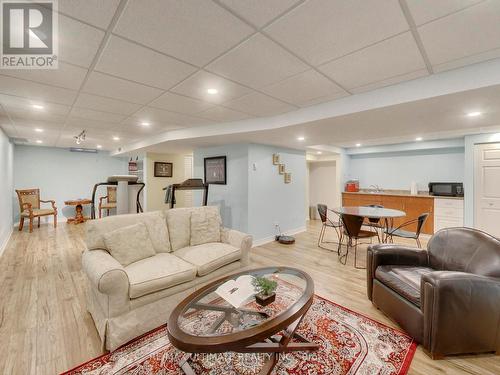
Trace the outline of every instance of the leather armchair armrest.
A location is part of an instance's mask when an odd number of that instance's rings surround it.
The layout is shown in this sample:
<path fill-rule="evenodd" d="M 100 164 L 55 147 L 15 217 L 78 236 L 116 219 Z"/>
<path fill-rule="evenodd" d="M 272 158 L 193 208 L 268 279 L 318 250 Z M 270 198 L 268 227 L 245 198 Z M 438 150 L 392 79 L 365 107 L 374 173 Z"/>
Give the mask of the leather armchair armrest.
<path fill-rule="evenodd" d="M 424 315 L 424 330 L 423 345 L 432 355 L 443 355 L 459 353 L 496 351 L 500 350 L 500 279 L 462 272 L 446 271 L 436 271 L 422 277 L 421 286 L 421 308 Z"/>
<path fill-rule="evenodd" d="M 367 294 L 369 299 L 372 300 L 372 295 L 373 281 L 377 267 L 381 265 L 397 265 L 420 266 L 428 266 L 428 254 L 426 250 L 398 245 L 390 244 L 376 244 L 368 247 L 367 256 Z"/>
<path fill-rule="evenodd" d="M 250 257 L 250 250 L 252 247 L 252 242 L 253 240 L 251 235 L 234 230 L 233 229 L 223 228 L 221 232 L 221 242 L 226 243 L 233 246 L 241 249 L 242 253 L 242 264 L 245 266 L 249 265 Z"/>

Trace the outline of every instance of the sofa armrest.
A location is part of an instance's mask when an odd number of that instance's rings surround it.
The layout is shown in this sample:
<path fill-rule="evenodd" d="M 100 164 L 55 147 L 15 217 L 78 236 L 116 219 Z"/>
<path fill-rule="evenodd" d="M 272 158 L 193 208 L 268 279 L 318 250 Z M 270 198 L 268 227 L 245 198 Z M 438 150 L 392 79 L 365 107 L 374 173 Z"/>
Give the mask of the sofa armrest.
<path fill-rule="evenodd" d="M 228 244 L 241 249 L 242 253 L 242 264 L 245 266 L 249 265 L 250 259 L 250 250 L 252 247 L 252 236 L 232 229 L 223 228 L 221 232 L 221 241 Z"/>
<path fill-rule="evenodd" d="M 92 286 L 96 288 L 99 292 L 107 295 L 128 294 L 129 284 L 128 277 L 122 265 L 108 253 L 103 250 L 87 250 L 82 255 L 82 267 Z"/>
<path fill-rule="evenodd" d="M 424 330 L 423 345 L 432 355 L 443 355 L 470 352 L 479 352 L 496 351 L 500 349 L 500 279 L 462 272 L 448 271 L 437 271 L 422 276 L 421 287 L 421 308 L 424 315 Z"/>
<path fill-rule="evenodd" d="M 398 245 L 390 244 L 376 244 L 368 247 L 367 256 L 367 294 L 369 299 L 372 300 L 372 295 L 373 281 L 377 267 L 381 265 L 397 265 L 420 266 L 428 266 L 428 254 L 426 250 Z"/>

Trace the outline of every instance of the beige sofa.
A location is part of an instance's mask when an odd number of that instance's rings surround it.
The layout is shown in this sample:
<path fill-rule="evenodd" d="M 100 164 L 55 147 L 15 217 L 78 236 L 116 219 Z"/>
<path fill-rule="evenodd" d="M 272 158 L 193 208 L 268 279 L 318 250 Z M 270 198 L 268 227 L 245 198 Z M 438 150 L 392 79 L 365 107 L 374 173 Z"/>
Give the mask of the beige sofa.
<path fill-rule="evenodd" d="M 86 244 L 88 249 L 82 254 L 82 265 L 88 280 L 88 310 L 92 316 L 105 349 L 113 350 L 132 339 L 167 322 L 170 313 L 180 301 L 202 285 L 249 264 L 249 251 L 252 245 L 252 236 L 233 230 L 220 228 L 220 241 L 191 246 L 192 236 L 197 235 L 198 241 L 203 238 L 203 233 L 191 233 L 191 220 L 215 211 L 219 222 L 220 218 L 217 207 L 198 207 L 194 208 L 182 208 L 139 214 L 113 216 L 87 222 Z M 154 255 L 124 266 L 111 256 L 106 246 L 105 238 L 106 234 L 139 223 L 144 223 L 155 251 Z M 199 219 L 196 231 L 200 231 Z M 213 233 L 207 233 L 207 237 L 213 237 Z"/>

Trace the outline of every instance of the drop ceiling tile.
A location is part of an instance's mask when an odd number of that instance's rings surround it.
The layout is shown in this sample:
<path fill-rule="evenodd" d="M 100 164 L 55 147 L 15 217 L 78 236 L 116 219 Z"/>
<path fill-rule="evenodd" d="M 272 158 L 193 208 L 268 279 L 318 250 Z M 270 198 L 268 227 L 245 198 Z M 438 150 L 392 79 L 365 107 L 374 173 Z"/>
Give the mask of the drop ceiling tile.
<path fill-rule="evenodd" d="M 64 126 L 64 122 L 62 121 L 57 122 L 51 121 L 36 120 L 32 120 L 24 118 L 14 118 L 13 121 L 15 126 L 28 127 L 32 128 L 33 129 L 38 128 L 44 130 L 44 131 L 50 129 L 62 129 Z"/>
<path fill-rule="evenodd" d="M 44 131 L 40 133 L 35 131 L 35 127 L 23 126 L 16 125 L 16 129 L 20 137 L 23 137 L 29 139 L 46 139 L 56 137 L 60 134 L 62 127 L 44 128 Z"/>
<path fill-rule="evenodd" d="M 425 65 L 411 33 L 407 32 L 356 52 L 320 66 L 319 69 L 348 90 L 357 87 L 384 80 L 423 69 Z"/>
<path fill-rule="evenodd" d="M 124 115 L 116 114 L 108 112 L 97 111 L 89 109 L 80 108 L 74 107 L 71 112 L 70 118 L 79 118 L 104 122 L 113 123 L 118 123 L 124 120 L 127 117 Z"/>
<path fill-rule="evenodd" d="M 70 16 L 104 29 L 106 29 L 111 21 L 120 1 L 121 0 L 84 0 L 86 1 L 78 0 L 65 0 L 59 1 L 58 6 L 59 12 Z"/>
<path fill-rule="evenodd" d="M 308 71 L 298 74 L 275 84 L 262 88 L 262 90 L 272 96 L 293 104 L 301 106 L 307 105 L 321 98 L 335 96 L 343 96 L 347 94 L 343 89 L 319 73 L 314 70 L 308 70 Z"/>
<path fill-rule="evenodd" d="M 342 91 L 333 94 L 319 97 L 306 101 L 302 104 L 301 103 L 301 107 L 305 107 L 323 103 L 336 100 L 351 95 L 346 92 Z"/>
<path fill-rule="evenodd" d="M 271 1 L 253 0 L 220 0 L 220 2 L 229 8 L 234 12 L 258 28 L 263 26 L 302 0 L 275 0 Z"/>
<path fill-rule="evenodd" d="M 146 48 L 130 42 L 116 36 L 112 36 L 104 50 L 96 66 L 95 70 L 110 74 L 148 85 L 161 88 L 168 89 L 196 71 L 197 69 L 192 66 Z"/>
<path fill-rule="evenodd" d="M 99 96 L 81 93 L 78 97 L 75 103 L 75 107 L 92 109 L 99 111 L 108 112 L 126 115 L 129 115 L 135 112 L 142 107 L 140 104 L 131 103 L 123 101 Z"/>
<path fill-rule="evenodd" d="M 18 137 L 18 135 L 15 128 L 10 124 L 4 121 L 0 118 L 0 127 L 9 138 L 13 138 Z"/>
<path fill-rule="evenodd" d="M 377 89 L 383 87 L 393 85 L 402 82 L 408 81 L 419 78 L 425 77 L 429 74 L 426 68 L 419 70 L 388 78 L 380 81 L 374 82 L 364 85 L 357 87 L 349 89 L 354 94 L 356 94 Z"/>
<path fill-rule="evenodd" d="M 59 25 L 58 41 L 59 45 L 59 59 L 68 62 L 84 67 L 88 68 L 93 60 L 104 36 L 104 32 L 98 29 L 67 17 L 60 15 L 58 19 Z"/>
<path fill-rule="evenodd" d="M 125 121 L 126 124 L 135 125 L 139 125 L 142 121 L 148 122 L 152 125 L 161 125 L 165 126 L 176 125 L 180 125 L 186 127 L 207 123 L 205 119 L 197 117 L 171 112 L 156 108 L 149 107 L 145 107 L 139 111 L 131 118 Z"/>
<path fill-rule="evenodd" d="M 206 67 L 207 70 L 248 86 L 256 88 L 271 84 L 308 69 L 308 66 L 274 42 L 261 34 L 257 34 Z"/>
<path fill-rule="evenodd" d="M 164 133 L 164 132 L 178 129 L 182 129 L 183 127 L 179 125 L 152 125 L 148 127 L 133 125 L 122 125 L 119 129 L 126 134 L 130 135 L 131 137 L 135 137 L 140 138 L 147 137 L 158 134 Z"/>
<path fill-rule="evenodd" d="M 17 110 L 34 113 L 34 115 L 53 114 L 65 115 L 68 114 L 71 107 L 68 105 L 64 105 L 52 103 L 47 103 L 21 97 L 0 94 L 0 103 L 7 111 L 12 110 Z M 32 106 L 36 104 L 43 104 L 44 108 L 42 109 L 36 109 Z"/>
<path fill-rule="evenodd" d="M 28 110 L 23 108 L 15 107 L 5 107 L 8 113 L 12 120 L 16 123 L 20 120 L 29 121 L 40 121 L 51 122 L 55 124 L 63 124 L 66 118 L 66 114 L 51 113 L 53 112 L 46 111 Z"/>
<path fill-rule="evenodd" d="M 271 116 L 291 111 L 297 108 L 281 101 L 260 93 L 255 93 L 251 93 L 240 98 L 225 103 L 224 106 L 238 111 L 256 116 Z"/>
<path fill-rule="evenodd" d="M 175 87 L 170 91 L 209 102 L 216 103 L 221 103 L 244 95 L 252 91 L 250 89 L 208 72 L 200 71 L 187 79 Z M 212 88 L 219 90 L 217 94 L 213 95 L 208 94 L 206 90 Z"/>
<path fill-rule="evenodd" d="M 416 25 L 421 25 L 423 24 L 461 10 L 468 7 L 479 3 L 485 0 L 438 0 L 440 1 L 432 0 L 405 0 Z"/>
<path fill-rule="evenodd" d="M 88 70 L 83 68 L 71 65 L 59 61 L 58 69 L 48 70 L 1 70 L 2 74 L 13 77 L 44 84 L 66 88 L 75 90 L 79 89 L 86 75 Z"/>
<path fill-rule="evenodd" d="M 469 56 L 446 62 L 441 64 L 433 65 L 433 69 L 435 73 L 441 72 L 454 69 L 465 66 L 489 60 L 494 59 L 500 58 L 500 48 L 495 49 L 491 50 L 485 52 Z"/>
<path fill-rule="evenodd" d="M 401 10 L 398 0 L 371 1 L 361 0 L 340 1 L 322 0 L 311 0 L 297 7 L 265 29 L 266 33 L 313 65 L 318 65 L 339 57 L 409 29 L 408 24 Z"/>
<path fill-rule="evenodd" d="M 92 72 L 83 89 L 83 92 L 104 96 L 140 104 L 145 104 L 150 101 L 159 96 L 162 92 L 161 90 L 107 75 L 97 72 Z"/>
<path fill-rule="evenodd" d="M 226 108 L 220 106 L 216 106 L 205 111 L 199 114 L 199 116 L 215 122 L 222 122 L 237 121 L 250 118 L 249 115 Z"/>
<path fill-rule="evenodd" d="M 500 1 L 487 1 L 466 9 L 462 11 L 426 24 L 418 28 L 419 33 L 425 49 L 432 65 L 436 65 L 474 55 L 480 54 L 500 47 Z"/>
<path fill-rule="evenodd" d="M 252 28 L 224 9 L 211 1 L 187 0 L 131 0 L 115 28 L 115 33 L 198 66 L 204 65 L 241 41 L 253 32 Z"/>
<path fill-rule="evenodd" d="M 118 125 L 116 122 L 111 122 L 113 123 L 102 121 L 94 120 L 78 117 L 69 117 L 66 122 L 68 127 L 76 129 L 80 131 L 91 128 L 92 129 L 106 130 L 112 129 Z"/>
<path fill-rule="evenodd" d="M 149 104 L 149 106 L 153 107 L 186 114 L 195 114 L 214 106 L 214 104 L 184 96 L 166 92 L 158 98 Z"/>
<path fill-rule="evenodd" d="M 19 96 L 35 100 L 42 103 L 45 102 L 50 102 L 71 105 L 76 97 L 76 91 L 45 85 L 33 82 L 0 75 L 0 93 L 10 95 Z"/>

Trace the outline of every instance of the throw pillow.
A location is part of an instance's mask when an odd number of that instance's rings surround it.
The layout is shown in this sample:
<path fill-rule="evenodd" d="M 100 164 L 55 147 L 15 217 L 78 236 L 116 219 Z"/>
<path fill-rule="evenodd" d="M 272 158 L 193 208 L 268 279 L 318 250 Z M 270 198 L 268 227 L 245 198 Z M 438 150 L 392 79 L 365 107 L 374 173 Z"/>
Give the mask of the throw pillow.
<path fill-rule="evenodd" d="M 193 210 L 191 214 L 191 232 L 190 245 L 193 246 L 213 242 L 220 242 L 221 236 L 220 232 L 221 224 L 221 219 L 219 214 L 218 207 L 205 207 L 201 209 Z"/>
<path fill-rule="evenodd" d="M 124 266 L 126 266 L 139 260 L 147 258 L 156 255 L 155 251 L 149 235 L 148 229 L 144 223 L 138 223 L 133 225 L 114 230 L 108 233 L 104 234 L 104 242 L 111 256 Z"/>

